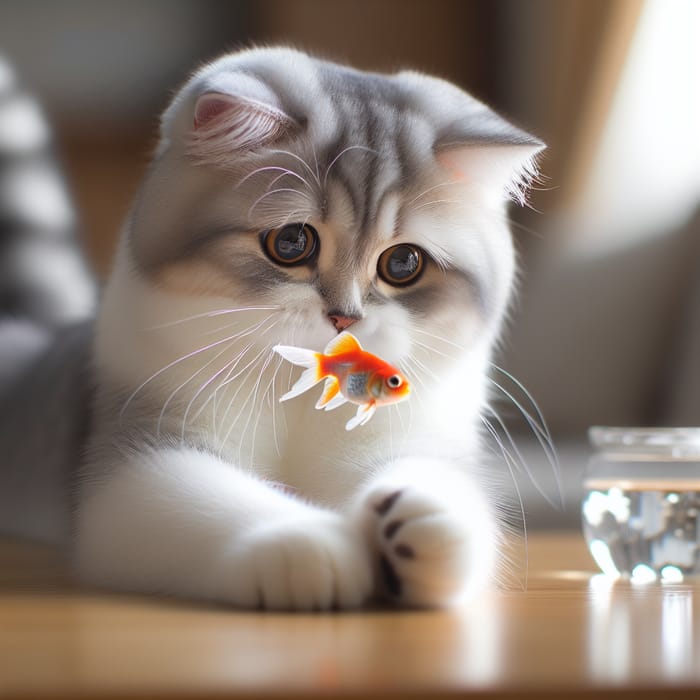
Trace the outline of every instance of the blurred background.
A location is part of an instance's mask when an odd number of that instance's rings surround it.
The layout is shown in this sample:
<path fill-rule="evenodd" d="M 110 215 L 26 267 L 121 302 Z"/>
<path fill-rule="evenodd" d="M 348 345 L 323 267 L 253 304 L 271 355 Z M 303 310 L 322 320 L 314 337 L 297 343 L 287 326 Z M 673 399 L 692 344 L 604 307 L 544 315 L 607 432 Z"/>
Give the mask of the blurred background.
<path fill-rule="evenodd" d="M 56 140 L 82 220 L 83 234 L 98 275 L 107 273 L 118 230 L 154 146 L 158 114 L 193 68 L 223 52 L 257 43 L 286 43 L 363 68 L 383 70 L 412 67 L 453 80 L 550 145 L 541 164 L 546 178 L 531 198 L 532 208 L 511 211 L 522 270 L 521 290 L 497 361 L 527 386 L 547 418 L 560 451 L 565 492 L 571 504 L 578 500 L 580 474 L 587 456 L 585 429 L 590 425 L 700 425 L 700 216 L 695 213 L 700 197 L 700 3 L 695 0 L 155 0 L 1 0 L 0 5 L 0 49 L 17 67 L 29 87 L 39 95 L 56 130 Z M 497 402 L 529 462 L 549 480 L 545 458 L 529 427 L 511 403 Z M 535 496 L 529 481 L 522 484 L 531 525 L 578 524 L 578 508 L 556 513 Z"/>

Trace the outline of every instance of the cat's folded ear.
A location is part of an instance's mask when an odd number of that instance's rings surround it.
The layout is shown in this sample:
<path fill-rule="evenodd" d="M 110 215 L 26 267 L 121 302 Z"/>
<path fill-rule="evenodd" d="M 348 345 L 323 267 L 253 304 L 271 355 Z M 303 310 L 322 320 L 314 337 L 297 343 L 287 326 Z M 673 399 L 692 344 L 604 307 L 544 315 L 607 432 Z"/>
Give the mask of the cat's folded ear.
<path fill-rule="evenodd" d="M 538 176 L 537 155 L 546 147 L 540 140 L 512 125 L 481 102 L 451 83 L 413 71 L 402 71 L 396 77 L 417 110 L 427 115 L 436 128 L 432 145 L 437 160 L 455 179 L 479 186 L 487 194 L 500 199 L 512 197 L 523 204 L 531 182 Z"/>
<path fill-rule="evenodd" d="M 229 94 L 217 91 L 207 91 L 200 95 L 195 102 L 187 148 L 187 153 L 198 161 L 225 166 L 227 159 L 255 151 L 279 141 L 299 128 L 298 123 L 278 107 L 272 99 L 265 101 L 241 94 Z"/>
<path fill-rule="evenodd" d="M 481 113 L 473 114 L 462 120 L 457 120 L 442 130 L 435 143 L 434 148 L 438 162 L 458 179 L 479 185 L 501 197 L 510 197 L 525 205 L 528 189 L 539 174 L 536 156 L 545 148 L 545 144 L 535 137 L 515 127 L 485 107 Z"/>

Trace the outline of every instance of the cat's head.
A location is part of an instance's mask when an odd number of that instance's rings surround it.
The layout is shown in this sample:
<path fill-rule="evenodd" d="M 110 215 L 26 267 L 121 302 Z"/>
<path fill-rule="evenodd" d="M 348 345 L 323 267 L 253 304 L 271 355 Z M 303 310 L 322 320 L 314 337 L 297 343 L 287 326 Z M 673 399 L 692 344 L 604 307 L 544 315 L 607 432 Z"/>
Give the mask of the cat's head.
<path fill-rule="evenodd" d="M 278 321 L 264 340 L 320 349 L 340 330 L 348 326 L 369 350 L 396 362 L 412 353 L 455 354 L 455 348 L 491 344 L 508 299 L 515 264 L 505 210 L 509 198 L 521 199 L 534 170 L 534 156 L 544 147 L 538 140 L 508 124 L 477 100 L 445 81 L 412 72 L 384 75 L 360 72 L 285 49 L 260 49 L 227 56 L 203 68 L 184 86 L 165 113 L 156 158 L 133 213 L 127 244 L 132 264 L 156 285 L 180 297 L 210 299 L 212 308 L 272 307 Z"/>

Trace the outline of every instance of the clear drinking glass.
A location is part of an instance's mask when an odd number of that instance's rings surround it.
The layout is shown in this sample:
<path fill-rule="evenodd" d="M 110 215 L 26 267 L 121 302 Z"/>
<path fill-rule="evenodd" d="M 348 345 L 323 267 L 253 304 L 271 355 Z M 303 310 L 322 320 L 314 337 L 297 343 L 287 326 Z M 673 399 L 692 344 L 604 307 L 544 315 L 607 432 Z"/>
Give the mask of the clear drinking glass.
<path fill-rule="evenodd" d="M 605 574 L 628 577 L 636 583 L 657 580 L 680 582 L 686 576 L 700 573 L 700 428 L 632 428 L 592 427 L 589 431 L 589 439 L 595 451 L 584 476 L 584 494 L 582 506 L 583 530 L 592 556 Z"/>

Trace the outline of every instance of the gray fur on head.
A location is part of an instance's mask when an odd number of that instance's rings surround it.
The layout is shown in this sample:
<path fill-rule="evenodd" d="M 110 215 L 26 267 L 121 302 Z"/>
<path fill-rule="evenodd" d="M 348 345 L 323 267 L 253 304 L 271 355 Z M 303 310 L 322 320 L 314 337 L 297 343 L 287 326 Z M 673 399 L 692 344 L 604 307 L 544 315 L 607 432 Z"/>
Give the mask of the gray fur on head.
<path fill-rule="evenodd" d="M 220 58 L 195 74 L 174 99 L 162 118 L 158 159 L 166 159 L 170 167 L 195 169 L 199 184 L 206 166 L 228 171 L 230 185 L 259 166 L 280 166 L 282 148 L 302 161 L 281 163 L 313 181 L 315 172 L 303 171 L 309 164 L 320 177 L 314 184 L 312 213 L 327 216 L 329 189 L 339 183 L 351 201 L 360 232 L 365 230 L 376 214 L 387 193 L 420 191 L 420 179 L 435 168 L 434 157 L 450 152 L 478 162 L 478 154 L 487 151 L 488 168 L 473 168 L 465 176 L 485 180 L 491 186 L 522 199 L 522 192 L 535 172 L 533 156 L 544 147 L 540 141 L 506 122 L 482 103 L 446 81 L 410 71 L 391 75 L 367 73 L 313 58 L 292 49 L 256 49 Z M 172 256 L 186 242 L 171 240 L 178 228 L 189 227 L 182 237 L 192 236 L 192 225 L 180 216 L 181 196 L 193 195 L 202 210 L 206 202 L 199 199 L 202 188 L 184 185 L 166 202 L 162 190 L 164 175 L 161 171 L 151 182 L 159 219 L 166 218 L 168 230 L 167 251 L 155 240 L 151 218 L 132 240 L 137 261 L 146 266 Z M 245 217 L 248 207 L 228 207 L 234 215 L 211 212 L 203 228 L 215 228 L 225 218 L 229 229 L 248 229 L 255 223 Z M 210 115 L 209 122 L 194 130 L 199 110 Z M 163 206 L 173 210 L 173 221 L 163 216 Z M 244 189 L 244 198 L 253 194 Z"/>

